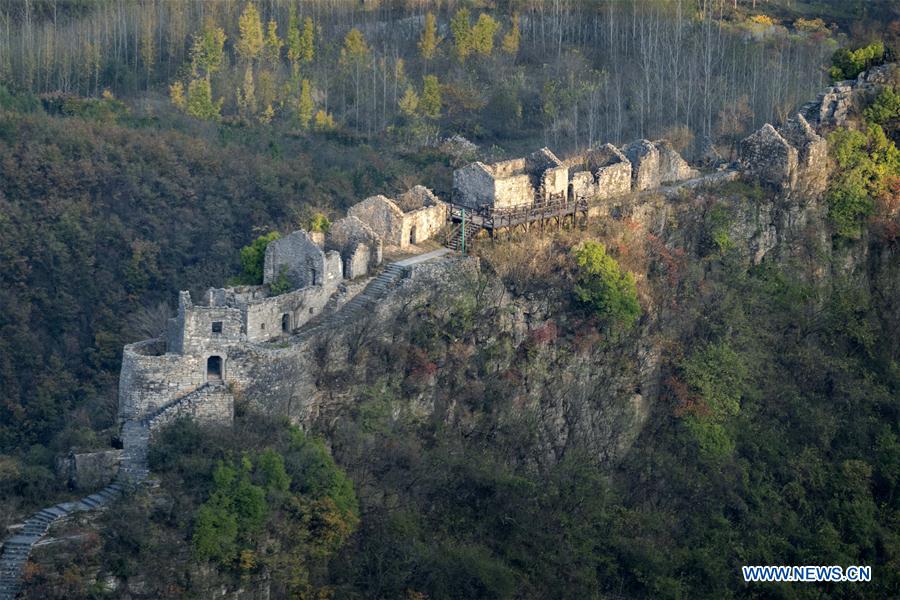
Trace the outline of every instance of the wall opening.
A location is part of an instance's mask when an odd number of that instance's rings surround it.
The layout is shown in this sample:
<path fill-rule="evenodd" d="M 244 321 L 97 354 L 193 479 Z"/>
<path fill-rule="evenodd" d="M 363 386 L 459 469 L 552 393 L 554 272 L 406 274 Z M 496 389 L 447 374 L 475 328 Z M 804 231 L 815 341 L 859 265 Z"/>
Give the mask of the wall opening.
<path fill-rule="evenodd" d="M 221 321 L 216 321 L 212 322 L 211 327 L 212 333 L 222 333 L 223 329 L 223 325 Z"/>
<path fill-rule="evenodd" d="M 411 245 L 416 243 L 416 228 L 414 224 L 410 229 L 409 238 L 409 242 Z"/>
<path fill-rule="evenodd" d="M 223 362 L 221 356 L 210 356 L 207 361 L 207 382 L 221 382 L 223 379 Z"/>
<path fill-rule="evenodd" d="M 310 277 L 311 285 L 318 285 L 319 283 L 318 274 L 316 270 L 311 268 L 310 273 Z"/>
<path fill-rule="evenodd" d="M 290 314 L 286 313 L 282 315 L 282 319 L 281 324 L 282 332 L 286 333 L 290 333 Z"/>

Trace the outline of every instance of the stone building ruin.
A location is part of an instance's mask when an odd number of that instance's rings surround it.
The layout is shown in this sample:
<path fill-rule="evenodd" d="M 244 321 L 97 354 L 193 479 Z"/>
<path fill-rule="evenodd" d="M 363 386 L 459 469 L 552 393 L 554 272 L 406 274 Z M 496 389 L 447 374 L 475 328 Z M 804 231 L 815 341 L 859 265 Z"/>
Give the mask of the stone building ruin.
<path fill-rule="evenodd" d="M 700 173 L 689 166 L 668 141 L 638 140 L 619 149 L 609 143 L 561 161 L 549 149 L 544 148 L 523 158 L 513 159 L 491 164 L 476 162 L 456 170 L 453 176 L 453 204 L 472 210 L 506 210 L 573 201 L 599 200 L 657 188 L 664 183 L 674 183 L 698 177 Z"/>
<path fill-rule="evenodd" d="M 739 152 L 740 167 L 745 176 L 762 184 L 789 192 L 794 192 L 806 197 L 817 197 L 825 191 L 829 169 L 827 141 L 815 131 L 801 114 L 797 114 L 777 129 L 768 123 L 741 142 Z"/>
<path fill-rule="evenodd" d="M 568 169 L 548 148 L 543 148 L 524 158 L 512 159 L 488 165 L 478 161 L 453 172 L 453 199 L 455 203 L 470 209 L 488 208 L 493 209 L 510 209 L 567 197 Z"/>
<path fill-rule="evenodd" d="M 358 218 L 354 216 L 348 216 L 333 223 L 324 239 L 324 245 L 326 250 L 339 253 L 343 258 L 343 274 L 348 279 L 353 279 L 364 276 L 378 267 L 382 263 L 383 249 L 382 238 Z"/>
<path fill-rule="evenodd" d="M 433 237 L 445 224 L 448 212 L 448 206 L 436 197 L 429 189 L 422 186 L 416 186 L 399 197 L 396 201 L 382 195 L 372 196 L 353 206 L 348 211 L 348 216 L 358 218 L 380 237 L 384 245 L 403 249 L 422 242 Z"/>

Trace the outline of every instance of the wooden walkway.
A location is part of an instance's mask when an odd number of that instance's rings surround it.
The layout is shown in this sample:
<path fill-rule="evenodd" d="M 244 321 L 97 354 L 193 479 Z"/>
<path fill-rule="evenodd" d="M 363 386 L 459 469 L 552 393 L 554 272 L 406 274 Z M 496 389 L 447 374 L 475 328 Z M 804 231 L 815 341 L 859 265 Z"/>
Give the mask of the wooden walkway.
<path fill-rule="evenodd" d="M 464 219 L 469 224 L 487 230 L 492 237 L 497 230 L 505 228 L 511 230 L 520 227 L 529 230 L 533 223 L 542 228 L 555 225 L 560 228 L 567 220 L 576 225 L 580 216 L 586 221 L 589 202 L 585 198 L 576 200 L 560 200 L 506 209 L 495 209 L 488 207 L 481 207 L 477 209 L 468 208 L 450 203 L 450 221 L 461 224 Z"/>
<path fill-rule="evenodd" d="M 455 249 L 459 249 L 463 221 L 466 226 L 466 239 L 471 239 L 481 229 L 487 230 L 491 238 L 495 238 L 495 232 L 505 228 L 509 234 L 518 227 L 526 231 L 536 226 L 543 230 L 548 227 L 560 228 L 567 222 L 576 226 L 580 219 L 586 224 L 590 207 L 599 205 L 604 200 L 582 198 L 573 200 L 564 198 L 507 209 L 495 209 L 489 206 L 485 206 L 474 209 L 450 203 L 449 220 L 454 226 L 444 243 Z M 667 197 L 675 196 L 682 190 L 720 183 L 737 179 L 740 174 L 735 170 L 727 170 L 635 193 L 639 195 L 661 194 Z"/>

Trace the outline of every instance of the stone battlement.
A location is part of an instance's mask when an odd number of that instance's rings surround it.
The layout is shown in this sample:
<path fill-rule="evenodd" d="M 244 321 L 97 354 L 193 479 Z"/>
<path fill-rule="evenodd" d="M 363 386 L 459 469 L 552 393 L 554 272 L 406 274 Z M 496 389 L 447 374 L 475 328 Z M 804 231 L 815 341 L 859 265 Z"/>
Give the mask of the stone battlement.
<path fill-rule="evenodd" d="M 561 160 L 546 147 L 525 157 L 491 164 L 476 162 L 456 170 L 453 177 L 453 202 L 466 208 L 499 210 L 518 209 L 532 205 L 552 202 L 610 198 L 634 191 L 642 191 L 659 187 L 663 184 L 684 181 L 698 176 L 699 172 L 689 166 L 668 141 L 639 140 L 620 148 L 607 144 Z"/>

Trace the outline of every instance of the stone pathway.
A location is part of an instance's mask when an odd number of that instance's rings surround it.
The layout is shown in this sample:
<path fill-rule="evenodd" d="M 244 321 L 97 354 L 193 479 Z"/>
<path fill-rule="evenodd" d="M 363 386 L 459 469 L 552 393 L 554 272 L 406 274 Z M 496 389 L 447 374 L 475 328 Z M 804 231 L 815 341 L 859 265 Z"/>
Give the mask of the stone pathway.
<path fill-rule="evenodd" d="M 25 521 L 21 531 L 7 538 L 3 544 L 3 551 L 0 555 L 0 600 L 14 600 L 20 590 L 22 569 L 33 547 L 48 531 L 51 525 L 68 517 L 74 513 L 101 509 L 143 483 L 149 475 L 147 459 L 151 422 L 192 394 L 186 394 L 144 419 L 126 421 L 122 427 L 123 455 L 117 475 L 113 482 L 95 493 L 75 501 L 65 502 L 40 510 Z"/>
<path fill-rule="evenodd" d="M 48 531 L 52 524 L 80 511 L 99 510 L 145 482 L 149 475 L 148 454 L 151 424 L 202 389 L 202 387 L 174 400 L 139 420 L 128 420 L 123 425 L 121 433 L 124 448 L 122 460 L 115 480 L 99 491 L 76 501 L 61 503 L 37 512 L 25 521 L 20 532 L 10 536 L 4 541 L 0 558 L 0 600 L 15 600 L 21 586 L 21 573 L 33 547 Z M 345 323 L 361 314 L 373 305 L 406 274 L 408 267 L 447 255 L 451 251 L 446 248 L 436 250 L 389 264 L 384 271 L 370 281 L 362 292 L 337 310 L 329 314 L 317 323 L 301 328 L 293 339 L 302 339 L 326 328 Z"/>
<path fill-rule="evenodd" d="M 19 590 L 21 582 L 21 571 L 33 547 L 47 532 L 52 524 L 78 512 L 95 510 L 103 507 L 122 496 L 130 484 L 127 478 L 123 477 L 121 471 L 116 480 L 99 491 L 76 501 L 62 503 L 40 510 L 25 521 L 21 532 L 8 537 L 4 542 L 2 555 L 0 555 L 0 600 L 14 600 Z"/>
<path fill-rule="evenodd" d="M 430 252 L 418 255 L 388 264 L 384 271 L 370 281 L 362 291 L 338 309 L 325 315 L 320 320 L 312 321 L 301 327 L 290 340 L 296 342 L 302 341 L 324 330 L 347 323 L 372 307 L 381 300 L 388 290 L 397 284 L 406 274 L 408 267 L 417 264 L 442 257 L 451 252 L 449 248 L 441 248 Z"/>

